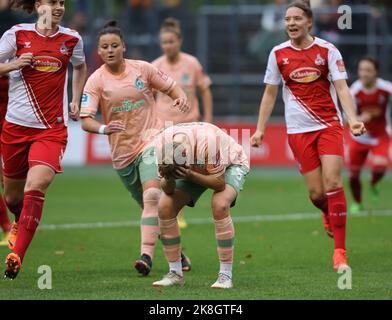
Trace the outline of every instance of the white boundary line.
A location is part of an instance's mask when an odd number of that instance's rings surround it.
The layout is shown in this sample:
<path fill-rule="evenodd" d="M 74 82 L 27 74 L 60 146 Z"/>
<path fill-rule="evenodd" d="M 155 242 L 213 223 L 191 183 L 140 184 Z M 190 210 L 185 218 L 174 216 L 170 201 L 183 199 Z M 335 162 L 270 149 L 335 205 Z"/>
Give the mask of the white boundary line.
<path fill-rule="evenodd" d="M 44 224 L 39 227 L 40 230 L 47 230 L 51 231 L 56 230 L 72 230 L 91 229 L 114 228 L 135 227 L 140 225 L 140 221 L 120 221 L 116 222 L 104 222 L 88 223 L 66 224 Z M 296 221 L 307 220 L 320 219 L 320 213 L 294 213 L 292 214 L 283 214 L 261 215 L 257 215 L 233 217 L 233 221 L 237 223 L 241 223 L 265 221 L 269 222 L 278 221 Z M 362 212 L 355 215 L 349 215 L 349 218 L 379 216 L 392 216 L 392 210 L 375 210 L 370 213 L 366 212 Z M 214 223 L 213 222 L 212 218 L 197 218 L 191 219 L 190 217 L 187 221 L 189 225 L 201 225 Z"/>

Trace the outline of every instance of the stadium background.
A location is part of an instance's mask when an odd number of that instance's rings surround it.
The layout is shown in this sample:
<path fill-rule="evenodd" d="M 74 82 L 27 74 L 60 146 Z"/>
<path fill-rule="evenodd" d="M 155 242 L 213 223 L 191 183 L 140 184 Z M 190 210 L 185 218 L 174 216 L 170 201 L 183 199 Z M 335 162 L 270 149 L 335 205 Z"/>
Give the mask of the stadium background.
<path fill-rule="evenodd" d="M 155 291 L 150 284 L 166 271 L 162 250 L 158 249 L 152 274 L 148 279 L 138 278 L 130 265 L 138 255 L 139 237 L 138 225 L 139 209 L 131 199 L 110 167 L 106 136 L 83 134 L 79 123 L 71 123 L 69 145 L 64 159 L 65 171 L 55 182 L 49 193 L 41 228 L 30 250 L 18 280 L 11 283 L 0 282 L 0 299 L 254 299 L 392 299 L 390 273 L 392 240 L 391 231 L 392 182 L 389 177 L 382 182 L 381 201 L 376 205 L 368 203 L 369 191 L 365 185 L 366 212 L 354 217 L 349 215 L 348 241 L 350 250 L 349 260 L 354 270 L 353 290 L 339 290 L 336 285 L 338 279 L 330 264 L 332 245 L 324 234 L 320 217 L 307 199 L 307 193 L 287 147 L 283 124 L 283 103 L 278 99 L 263 149 L 253 150 L 253 157 L 262 167 L 251 172 L 233 214 L 236 224 L 235 291 L 212 293 L 209 287 L 216 274 L 217 262 L 208 194 L 204 195 L 195 209 L 185 211 L 190 226 L 182 232 L 186 251 L 192 258 L 194 269 L 187 277 L 187 286 L 180 290 Z M 229 128 L 251 128 L 255 124 L 263 88 L 262 84 L 268 53 L 273 46 L 285 39 L 282 16 L 286 1 L 184 0 L 67 0 L 67 11 L 64 24 L 79 31 L 85 42 L 89 73 L 101 65 L 96 53 L 96 33 L 107 20 L 117 19 L 124 30 L 128 57 L 151 61 L 160 55 L 158 32 L 160 24 L 167 15 L 181 20 L 184 35 L 184 51 L 198 56 L 213 81 L 214 109 L 215 121 Z M 314 34 L 332 42 L 341 50 L 349 73 L 350 83 L 355 79 L 357 58 L 370 53 L 381 61 L 381 77 L 392 80 L 392 25 L 392 9 L 390 1 L 311 0 L 315 15 Z M 44 263 L 53 268 L 54 290 L 37 290 L 37 268 Z M 34 21 L 33 17 L 3 10 L 0 14 L 0 34 L 18 22 Z M 352 30 L 338 30 L 337 25 L 337 6 L 349 4 L 353 10 Z M 6 250 L 1 248 L 0 255 L 5 257 Z"/>

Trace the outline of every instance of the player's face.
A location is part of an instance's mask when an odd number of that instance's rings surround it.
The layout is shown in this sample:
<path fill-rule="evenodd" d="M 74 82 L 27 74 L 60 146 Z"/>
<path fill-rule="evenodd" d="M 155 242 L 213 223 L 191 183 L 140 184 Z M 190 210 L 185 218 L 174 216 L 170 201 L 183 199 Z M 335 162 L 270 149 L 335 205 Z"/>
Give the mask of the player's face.
<path fill-rule="evenodd" d="M 52 25 L 59 25 L 61 22 L 65 12 L 65 1 L 63 0 L 41 0 L 36 2 L 36 7 L 37 13 L 38 11 L 40 15 L 42 14 L 44 15 L 51 14 Z M 46 9 L 45 11 L 43 6 L 47 6 L 51 9 L 49 14 Z"/>
<path fill-rule="evenodd" d="M 378 76 L 377 71 L 374 65 L 374 64 L 369 61 L 365 60 L 364 60 L 359 63 L 358 71 L 358 75 L 361 82 L 365 85 L 369 85 L 375 82 Z"/>
<path fill-rule="evenodd" d="M 99 38 L 98 53 L 102 59 L 107 65 L 111 66 L 115 66 L 122 62 L 124 55 L 125 49 L 125 45 L 121 38 L 116 34 L 105 34 Z"/>
<path fill-rule="evenodd" d="M 293 7 L 286 10 L 285 23 L 286 31 L 288 35 L 291 40 L 296 40 L 304 38 L 308 35 L 312 25 L 312 20 L 307 17 L 302 9 Z"/>
<path fill-rule="evenodd" d="M 175 34 L 171 32 L 162 32 L 160 36 L 160 40 L 161 48 L 164 54 L 170 58 L 175 58 L 179 53 L 181 49 L 182 44 L 182 40 Z"/>

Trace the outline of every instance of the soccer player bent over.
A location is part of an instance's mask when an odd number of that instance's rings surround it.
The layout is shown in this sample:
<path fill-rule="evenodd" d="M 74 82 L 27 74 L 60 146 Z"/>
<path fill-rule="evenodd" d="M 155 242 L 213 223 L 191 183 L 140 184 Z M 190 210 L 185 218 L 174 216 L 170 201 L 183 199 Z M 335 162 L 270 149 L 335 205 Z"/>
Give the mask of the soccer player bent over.
<path fill-rule="evenodd" d="M 372 168 L 371 189 L 373 203 L 377 203 L 379 193 L 378 184 L 386 173 L 389 162 L 389 154 L 390 138 L 387 129 L 390 118 L 388 105 L 392 91 L 392 83 L 378 77 L 379 69 L 378 61 L 370 57 L 365 57 L 360 60 L 358 67 L 358 73 L 359 79 L 351 85 L 351 92 L 356 103 L 358 117 L 365 123 L 367 133 L 358 137 L 352 136 L 350 140 L 349 164 L 350 174 L 350 188 L 355 202 L 350 207 L 350 213 L 356 214 L 363 209 L 362 198 L 362 188 L 360 178 L 360 174 L 363 166 L 370 152 L 372 153 Z"/>
<path fill-rule="evenodd" d="M 335 244 L 333 259 L 333 267 L 337 269 L 347 267 L 345 239 L 346 235 L 346 224 L 347 204 L 342 182 L 343 154 L 343 128 L 337 100 L 338 95 L 347 117 L 350 129 L 353 135 L 361 135 L 365 130 L 364 124 L 357 120 L 351 95 L 346 82 L 347 76 L 341 54 L 335 46 L 321 39 L 313 37 L 310 33 L 313 21 L 312 16 L 312 11 L 305 1 L 296 1 L 288 6 L 285 17 L 286 31 L 290 39 L 274 48 L 270 54 L 265 79 L 266 87 L 260 107 L 260 112 L 256 132 L 251 138 L 251 145 L 256 147 L 261 145 L 266 125 L 275 103 L 280 82 L 283 78 L 283 95 L 285 106 L 285 113 L 289 144 L 303 176 L 309 192 L 310 199 L 316 207 L 323 211 L 324 226 L 329 236 L 333 236 Z"/>
<path fill-rule="evenodd" d="M 90 76 L 85 86 L 81 110 L 82 126 L 85 131 L 107 135 L 112 153 L 112 159 L 113 165 L 124 185 L 142 209 L 141 230 L 141 255 L 134 265 L 137 271 L 145 277 L 150 273 L 154 253 L 159 234 L 158 217 L 158 203 L 161 192 L 155 153 L 152 143 L 153 139 L 163 128 L 156 115 L 156 106 L 153 91 L 158 91 L 168 94 L 172 99 L 172 104 L 167 108 L 174 108 L 178 113 L 187 111 L 189 107 L 185 93 L 179 87 L 174 80 L 152 65 L 144 61 L 124 59 L 125 47 L 122 32 L 114 20 L 105 25 L 99 34 L 98 53 L 105 63 Z M 190 270 L 189 260 L 183 255 L 184 269 Z M 100 108 L 103 124 L 96 120 L 95 116 Z"/>
<path fill-rule="evenodd" d="M 162 280 L 154 282 L 153 286 L 160 287 L 185 284 L 181 267 L 181 253 L 180 232 L 177 219 L 177 215 L 183 207 L 187 205 L 193 207 L 206 189 L 214 189 L 211 203 L 214 220 L 220 266 L 218 279 L 211 287 L 216 288 L 229 288 L 233 287 L 232 278 L 232 273 L 234 242 L 234 227 L 229 208 L 234 206 L 238 195 L 243 186 L 249 167 L 248 160 L 241 146 L 232 138 L 214 125 L 206 123 L 186 123 L 167 128 L 157 139 L 157 151 L 159 163 L 159 171 L 163 178 L 161 182 L 163 193 L 159 202 L 159 222 L 161 233 L 161 238 L 166 258 L 169 264 L 169 272 Z"/>
<path fill-rule="evenodd" d="M 186 113 L 180 113 L 168 107 L 171 103 L 171 99 L 166 95 L 161 93 L 157 93 L 157 115 L 165 124 L 169 123 L 169 126 L 180 123 L 195 122 L 200 120 L 200 113 L 197 92 L 199 92 L 203 104 L 204 114 L 203 121 L 212 123 L 213 119 L 213 99 L 210 87 L 212 82 L 209 76 L 203 72 L 203 68 L 197 58 L 181 51 L 183 41 L 183 37 L 179 21 L 173 18 L 168 18 L 163 21 L 159 34 L 160 44 L 163 55 L 151 63 L 167 74 L 176 81 L 187 94 L 190 105 L 190 110 Z M 181 212 L 178 217 L 180 228 L 185 228 L 187 224 Z"/>

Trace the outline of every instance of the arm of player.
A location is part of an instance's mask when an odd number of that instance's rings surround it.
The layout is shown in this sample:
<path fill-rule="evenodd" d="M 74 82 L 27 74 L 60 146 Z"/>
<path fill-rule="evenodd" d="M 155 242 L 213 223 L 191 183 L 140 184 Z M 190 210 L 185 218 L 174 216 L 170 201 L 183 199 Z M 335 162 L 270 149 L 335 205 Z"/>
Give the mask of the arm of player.
<path fill-rule="evenodd" d="M 82 119 L 82 129 L 87 132 L 91 133 L 100 134 L 100 128 L 105 125 L 90 117 L 85 117 L 83 118 Z M 115 120 L 116 121 L 111 121 L 109 124 L 104 127 L 104 131 L 102 133 L 106 135 L 110 135 L 117 132 L 121 132 L 126 130 L 125 123 L 124 125 L 123 121 Z"/>
<path fill-rule="evenodd" d="M 215 191 L 220 192 L 225 189 L 225 179 L 223 174 L 219 176 L 215 175 L 204 175 L 191 170 L 189 167 L 177 166 L 175 170 L 175 174 L 176 178 L 185 179 L 193 183 L 198 184 L 204 187 L 212 189 Z"/>
<path fill-rule="evenodd" d="M 69 115 L 72 120 L 77 121 L 79 117 L 80 109 L 80 104 L 84 86 L 86 82 L 87 78 L 87 67 L 86 63 L 83 63 L 77 66 L 74 66 L 73 72 L 72 87 L 73 88 L 72 95 L 73 93 L 72 101 L 70 105 Z"/>
<path fill-rule="evenodd" d="M 255 147 L 259 147 L 261 145 L 266 125 L 270 117 L 275 104 L 278 92 L 279 87 L 278 85 L 266 84 L 266 86 L 260 106 L 259 115 L 256 132 L 254 134 L 251 138 L 251 146 Z"/>
<path fill-rule="evenodd" d="M 212 93 L 210 87 L 208 87 L 206 88 L 200 89 L 200 93 L 201 97 L 203 103 L 204 115 L 203 121 L 205 122 L 212 123 L 213 121 L 213 100 Z"/>
<path fill-rule="evenodd" d="M 186 94 L 176 83 L 168 94 L 174 101 L 173 103 L 173 107 L 177 108 L 181 112 L 185 113 L 189 111 L 190 107 Z"/>
<path fill-rule="evenodd" d="M 345 79 L 341 79 L 339 80 L 335 80 L 334 83 L 337 93 L 343 109 L 347 117 L 347 119 L 350 129 L 351 133 L 355 136 L 359 136 L 366 132 L 365 126 L 363 122 L 357 120 L 357 116 L 355 111 L 354 102 L 349 88 Z"/>
<path fill-rule="evenodd" d="M 7 74 L 10 72 L 17 70 L 22 69 L 27 66 L 31 65 L 33 57 L 33 54 L 29 53 L 25 53 L 27 54 L 23 54 L 18 58 L 7 63 L 0 63 L 0 76 Z"/>

